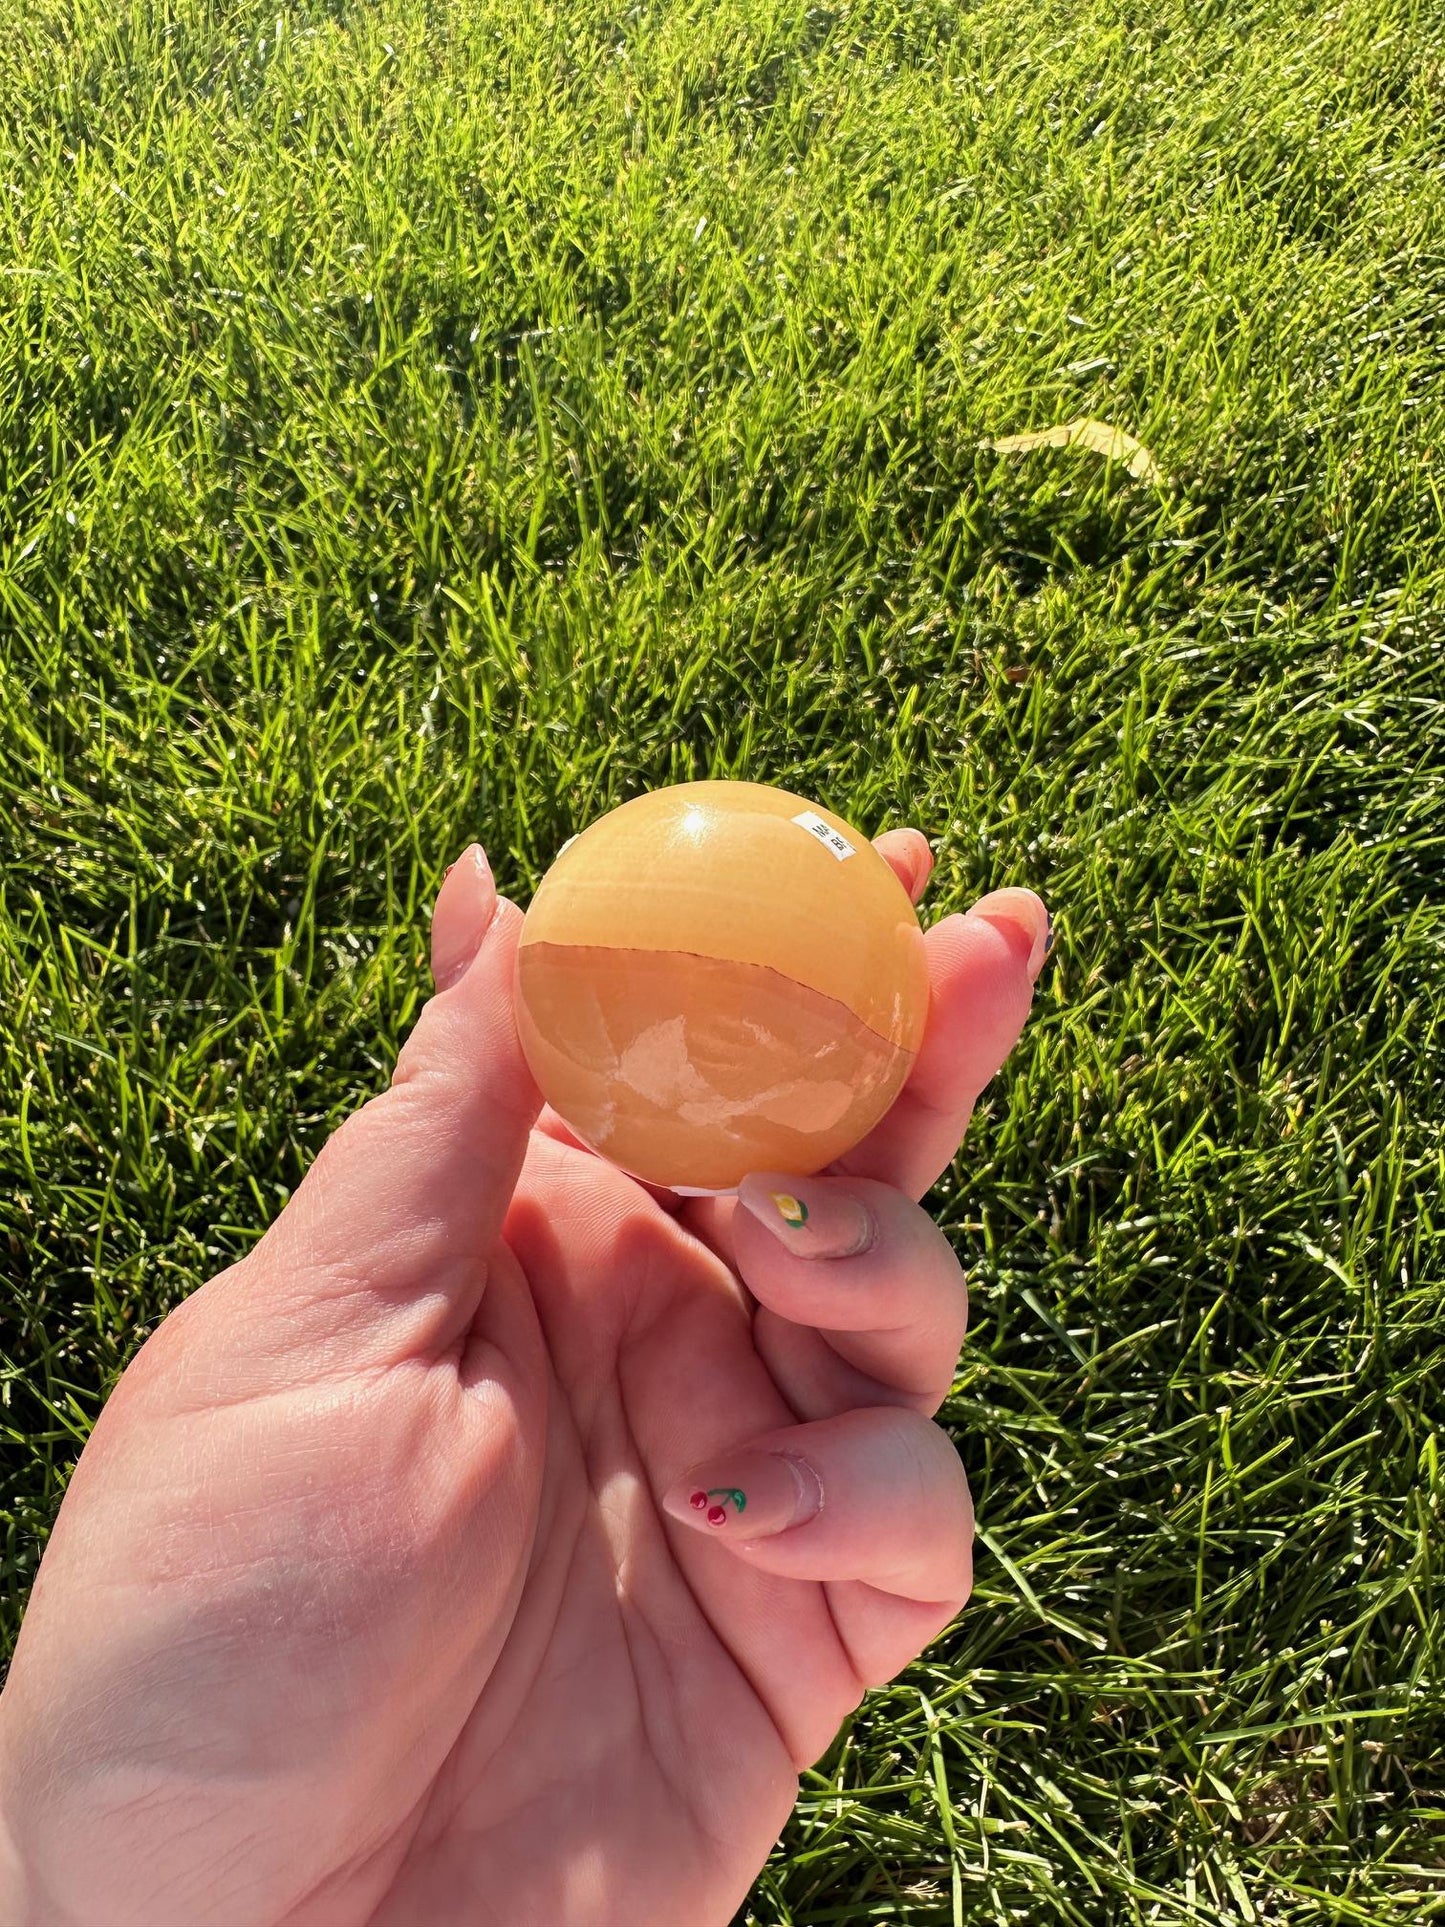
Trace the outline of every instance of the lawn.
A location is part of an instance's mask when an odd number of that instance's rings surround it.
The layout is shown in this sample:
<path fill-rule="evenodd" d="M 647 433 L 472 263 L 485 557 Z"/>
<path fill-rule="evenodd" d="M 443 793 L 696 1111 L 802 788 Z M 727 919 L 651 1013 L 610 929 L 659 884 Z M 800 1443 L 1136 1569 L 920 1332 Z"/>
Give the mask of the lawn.
<path fill-rule="evenodd" d="M 6 1646 L 70 1468 L 109 1386 L 164 1311 L 259 1237 L 336 1121 L 382 1084 L 425 993 L 426 912 L 445 865 L 474 834 L 523 903 L 565 836 L 643 787 L 712 774 L 779 783 L 821 800 L 869 832 L 913 822 L 936 841 L 931 918 L 1011 881 L 1045 894 L 1060 933 L 1028 1033 L 930 1204 L 971 1271 L 974 1324 L 945 1417 L 972 1477 L 982 1533 L 975 1600 L 920 1664 L 870 1699 L 814 1772 L 741 1920 L 764 1927 L 844 1923 L 1416 1923 L 1445 1917 L 1445 1291 L 1441 1225 L 1445 783 L 1445 0 L 1068 0 L 1036 12 L 1009 1 L 476 1 L 0 0 L 0 1516 Z M 1087 416 L 1123 426 L 1153 453 L 1153 480 L 1080 446 L 999 453 L 992 441 Z"/>

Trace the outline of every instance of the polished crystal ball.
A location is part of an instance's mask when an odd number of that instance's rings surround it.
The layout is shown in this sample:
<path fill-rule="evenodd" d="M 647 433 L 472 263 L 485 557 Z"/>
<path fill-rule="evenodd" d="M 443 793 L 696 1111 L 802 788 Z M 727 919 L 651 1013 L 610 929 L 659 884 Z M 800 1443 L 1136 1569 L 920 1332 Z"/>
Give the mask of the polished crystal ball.
<path fill-rule="evenodd" d="M 923 933 L 905 888 L 870 842 L 831 811 L 787 791 L 740 781 L 706 781 L 669 787 L 635 798 L 594 822 L 565 845 L 539 887 L 526 916 L 518 953 L 516 1004 L 521 1044 L 542 1095 L 579 1138 L 626 1173 L 688 1193 L 726 1193 L 753 1169 L 803 1176 L 823 1169 L 866 1136 L 893 1104 L 921 1045 L 930 996 Z"/>

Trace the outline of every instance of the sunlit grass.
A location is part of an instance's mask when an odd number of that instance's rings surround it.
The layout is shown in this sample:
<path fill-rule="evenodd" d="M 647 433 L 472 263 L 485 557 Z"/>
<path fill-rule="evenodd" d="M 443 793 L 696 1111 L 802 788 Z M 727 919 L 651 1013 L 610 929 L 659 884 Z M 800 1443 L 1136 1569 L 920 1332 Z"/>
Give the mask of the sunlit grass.
<path fill-rule="evenodd" d="M 1410 1923 L 1445 1917 L 1441 982 L 1445 856 L 1445 15 L 1413 0 L 1314 5 L 862 4 L 266 6 L 0 0 L 0 1409 L 8 1639 L 74 1455 L 124 1360 L 167 1308 L 260 1235 L 334 1122 L 383 1081 L 423 993 L 427 909 L 445 863 L 475 834 L 521 902 L 571 830 L 642 787 L 711 773 L 787 784 L 872 831 L 911 821 L 937 840 L 933 916 L 1007 881 L 1039 887 L 1060 930 L 1029 1034 L 932 1204 L 972 1270 L 975 1325 L 947 1415 L 974 1482 L 981 1528 L 978 1595 L 956 1629 L 860 1714 L 804 1790 L 746 1917 L 754 1923 Z M 999 454 L 991 442 L 1088 416 L 1123 428 L 1158 461 L 1158 487 L 1079 446 Z"/>

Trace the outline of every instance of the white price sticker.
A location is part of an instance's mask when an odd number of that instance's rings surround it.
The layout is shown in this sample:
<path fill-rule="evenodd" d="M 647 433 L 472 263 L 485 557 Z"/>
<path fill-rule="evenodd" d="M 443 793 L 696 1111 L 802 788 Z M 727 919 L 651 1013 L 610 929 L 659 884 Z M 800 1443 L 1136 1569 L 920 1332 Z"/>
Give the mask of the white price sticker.
<path fill-rule="evenodd" d="M 844 860 L 856 853 L 855 848 L 842 835 L 814 811 L 804 811 L 790 820 L 807 831 L 839 860 Z"/>

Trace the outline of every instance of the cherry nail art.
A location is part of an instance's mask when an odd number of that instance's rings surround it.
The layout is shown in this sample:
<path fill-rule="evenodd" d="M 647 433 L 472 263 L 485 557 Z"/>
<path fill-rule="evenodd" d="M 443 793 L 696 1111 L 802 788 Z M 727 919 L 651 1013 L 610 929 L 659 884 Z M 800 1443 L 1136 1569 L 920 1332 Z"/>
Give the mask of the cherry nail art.
<path fill-rule="evenodd" d="M 732 1487 L 711 1488 L 704 1492 L 694 1493 L 691 1502 L 695 1507 L 706 1506 L 707 1523 L 715 1527 L 723 1525 L 728 1517 L 726 1509 L 729 1502 L 733 1505 L 736 1514 L 740 1515 L 746 1508 L 746 1494 L 740 1489 Z M 708 1505 L 708 1500 L 717 1499 L 720 1503 Z"/>
<path fill-rule="evenodd" d="M 822 1504 L 821 1478 L 811 1465 L 787 1451 L 752 1448 L 738 1448 L 710 1463 L 699 1464 L 663 1497 L 663 1509 L 673 1518 L 696 1530 L 724 1530 L 730 1542 L 744 1544 L 810 1521 Z"/>

